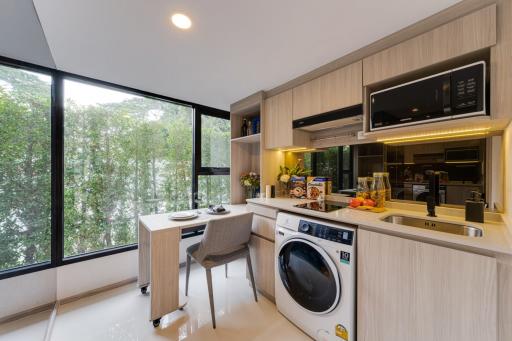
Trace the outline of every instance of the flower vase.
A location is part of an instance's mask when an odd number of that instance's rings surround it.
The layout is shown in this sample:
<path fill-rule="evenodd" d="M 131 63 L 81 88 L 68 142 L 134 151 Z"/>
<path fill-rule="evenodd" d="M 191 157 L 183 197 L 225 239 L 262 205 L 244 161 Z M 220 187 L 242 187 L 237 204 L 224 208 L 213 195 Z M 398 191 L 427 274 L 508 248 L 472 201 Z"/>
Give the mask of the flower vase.
<path fill-rule="evenodd" d="M 250 187 L 245 187 L 245 195 L 246 199 L 256 198 L 256 188 Z"/>
<path fill-rule="evenodd" d="M 289 197 L 290 195 L 290 182 L 285 183 L 283 182 L 279 182 L 278 187 L 278 196 L 281 197 Z"/>

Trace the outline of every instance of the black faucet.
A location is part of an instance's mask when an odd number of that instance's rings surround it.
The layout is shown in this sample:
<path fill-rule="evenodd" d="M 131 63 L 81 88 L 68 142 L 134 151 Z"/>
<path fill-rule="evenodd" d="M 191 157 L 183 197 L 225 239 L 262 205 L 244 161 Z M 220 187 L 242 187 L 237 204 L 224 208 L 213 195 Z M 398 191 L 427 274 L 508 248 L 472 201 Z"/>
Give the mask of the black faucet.
<path fill-rule="evenodd" d="M 435 207 L 440 205 L 440 196 L 439 192 L 440 188 L 439 187 L 440 173 L 433 170 L 425 171 L 429 178 L 429 193 L 426 198 L 427 206 L 427 215 L 430 217 L 436 217 Z"/>

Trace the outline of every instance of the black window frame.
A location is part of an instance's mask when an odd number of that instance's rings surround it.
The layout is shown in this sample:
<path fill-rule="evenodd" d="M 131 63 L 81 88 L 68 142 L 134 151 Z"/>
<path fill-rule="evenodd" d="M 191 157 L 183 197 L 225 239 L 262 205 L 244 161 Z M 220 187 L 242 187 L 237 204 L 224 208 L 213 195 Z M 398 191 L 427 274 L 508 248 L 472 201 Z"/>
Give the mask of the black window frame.
<path fill-rule="evenodd" d="M 204 175 L 208 176 L 209 175 L 215 176 L 216 175 L 230 175 L 230 167 L 204 167 L 202 164 L 202 150 L 201 117 L 204 116 L 210 116 L 223 119 L 230 120 L 230 113 L 225 111 L 200 106 L 194 110 L 193 129 L 194 134 L 193 145 L 193 163 L 192 167 L 194 171 L 192 182 L 192 208 L 197 210 L 198 204 L 199 180 L 199 176 Z"/>
<path fill-rule="evenodd" d="M 0 280 L 70 264 L 138 249 L 138 243 L 120 246 L 69 257 L 64 257 L 64 80 L 68 79 L 82 82 L 97 86 L 125 92 L 130 94 L 190 107 L 193 109 L 193 138 L 192 161 L 192 176 L 191 197 L 193 198 L 197 192 L 199 175 L 229 175 L 229 168 L 201 167 L 201 114 L 230 120 L 230 112 L 146 91 L 51 68 L 11 58 L 0 56 L 0 65 L 6 66 L 18 69 L 46 74 L 52 77 L 51 94 L 51 238 L 51 256 L 49 261 L 0 271 Z M 192 199 L 191 208 L 197 208 L 197 203 Z"/>

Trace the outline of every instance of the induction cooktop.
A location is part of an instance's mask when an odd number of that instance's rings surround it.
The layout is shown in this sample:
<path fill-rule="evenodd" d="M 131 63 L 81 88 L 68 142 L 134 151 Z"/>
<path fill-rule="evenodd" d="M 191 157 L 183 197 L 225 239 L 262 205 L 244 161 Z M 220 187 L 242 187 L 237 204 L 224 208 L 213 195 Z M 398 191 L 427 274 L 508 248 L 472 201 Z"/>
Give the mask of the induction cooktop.
<path fill-rule="evenodd" d="M 315 202 L 311 202 L 294 205 L 295 207 L 324 212 L 329 212 L 337 210 L 348 207 L 348 203 L 331 201 L 313 201 Z"/>

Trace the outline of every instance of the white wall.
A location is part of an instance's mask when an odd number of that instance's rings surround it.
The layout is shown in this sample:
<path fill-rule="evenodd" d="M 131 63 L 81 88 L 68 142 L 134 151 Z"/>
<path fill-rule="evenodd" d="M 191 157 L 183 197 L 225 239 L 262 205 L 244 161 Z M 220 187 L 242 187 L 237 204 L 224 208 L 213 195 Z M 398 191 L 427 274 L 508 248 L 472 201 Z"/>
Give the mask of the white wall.
<path fill-rule="evenodd" d="M 138 250 L 125 252 L 105 257 L 98 258 L 91 260 L 58 267 L 56 270 L 56 281 L 57 285 L 56 292 L 56 298 L 59 300 L 122 281 L 136 277 L 138 273 Z"/>
<path fill-rule="evenodd" d="M 0 281 L 0 319 L 4 317 L 34 308 L 95 289 L 136 277 L 138 273 L 138 251 L 134 250 L 113 255 L 72 264 L 52 269 L 45 270 L 6 279 Z"/>
<path fill-rule="evenodd" d="M 50 269 L 6 279 L 0 281 L 0 318 L 1 318 L 47 304 L 54 302 L 56 299 L 56 269 Z"/>

